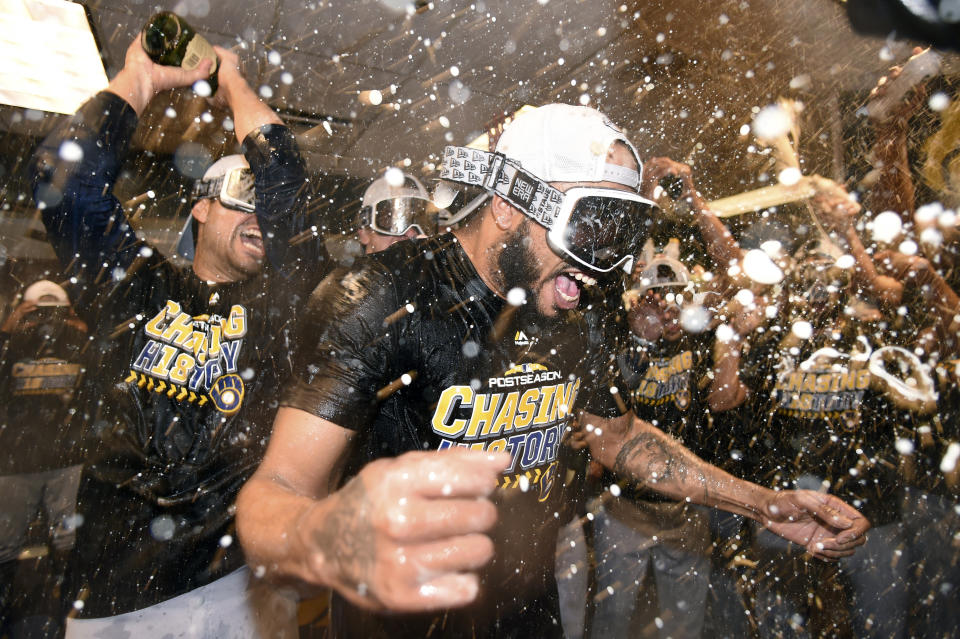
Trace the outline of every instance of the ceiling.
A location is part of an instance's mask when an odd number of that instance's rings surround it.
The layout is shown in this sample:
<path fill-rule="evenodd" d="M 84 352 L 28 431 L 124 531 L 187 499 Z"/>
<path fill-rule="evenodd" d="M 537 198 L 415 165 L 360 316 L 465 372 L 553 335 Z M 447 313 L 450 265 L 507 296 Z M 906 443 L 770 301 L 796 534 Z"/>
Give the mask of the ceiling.
<path fill-rule="evenodd" d="M 754 187 L 768 160 L 741 131 L 757 111 L 783 95 L 802 100 L 801 153 L 806 170 L 842 176 L 847 131 L 855 109 L 887 68 L 909 56 L 912 43 L 864 37 L 852 32 L 839 0 L 441 0 L 408 2 L 404 0 L 263 0 L 254 4 L 207 0 L 88 0 L 88 7 L 110 77 L 119 69 L 127 46 L 153 12 L 163 8 L 178 12 L 215 44 L 239 48 L 244 73 L 252 85 L 294 127 L 312 173 L 366 180 L 394 164 L 426 178 L 435 177 L 435 162 L 446 144 L 465 144 L 520 105 L 553 102 L 586 103 L 601 109 L 624 128 L 644 156 L 665 155 L 693 164 L 707 198 L 728 195 Z M 225 115 L 187 90 L 155 101 L 143 116 L 134 145 L 153 154 L 173 154 L 187 142 L 202 145 L 213 158 L 233 150 L 235 142 L 223 125 Z M 28 117 L 20 110 L 0 106 L 0 132 L 35 138 L 51 128 L 56 116 Z M 955 78 L 960 72 L 957 54 L 945 54 L 945 72 Z M 364 104 L 362 91 L 383 91 L 382 105 Z"/>
<path fill-rule="evenodd" d="M 174 9 L 216 44 L 239 47 L 246 77 L 295 127 L 313 169 L 368 177 L 392 164 L 405 163 L 426 173 L 446 143 L 467 143 L 501 114 L 527 103 L 590 101 L 628 130 L 642 152 L 711 163 L 710 157 L 751 118 L 751 107 L 767 105 L 779 95 L 790 94 L 820 103 L 839 90 L 867 90 L 891 61 L 880 56 L 885 42 L 853 35 L 840 4 L 833 0 L 679 0 L 643 2 L 616 0 L 436 0 L 415 10 L 405 0 L 265 0 L 255 3 L 184 0 L 159 4 L 142 0 L 92 0 L 87 3 L 111 76 L 122 62 L 126 47 L 155 9 Z M 167 102 L 157 99 L 143 119 L 136 145 L 170 154 L 184 141 L 201 142 L 216 156 L 233 142 L 218 112 L 208 124 L 198 117 L 211 107 L 185 91 L 176 104 L 177 118 L 166 115 Z M 385 94 L 381 106 L 363 104 L 360 93 L 374 88 Z M 893 47 L 893 59 L 904 59 L 910 48 L 905 43 Z"/>

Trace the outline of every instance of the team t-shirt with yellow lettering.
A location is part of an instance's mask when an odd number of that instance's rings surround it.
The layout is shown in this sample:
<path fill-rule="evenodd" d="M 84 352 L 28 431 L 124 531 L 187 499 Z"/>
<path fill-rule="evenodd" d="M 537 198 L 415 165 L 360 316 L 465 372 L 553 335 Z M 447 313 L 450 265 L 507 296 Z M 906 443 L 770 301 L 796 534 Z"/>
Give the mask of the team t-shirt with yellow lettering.
<path fill-rule="evenodd" d="M 524 307 L 514 308 L 487 288 L 452 234 L 432 239 L 399 243 L 350 271 L 336 270 L 314 291 L 302 330 L 297 366 L 299 380 L 283 398 L 283 405 L 307 411 L 358 433 L 348 467 L 353 473 L 373 459 L 414 450 L 441 450 L 453 447 L 508 451 L 512 462 L 502 473 L 495 497 L 500 517 L 493 535 L 497 554 L 485 574 L 481 601 L 471 607 L 438 615 L 377 617 L 355 610 L 345 615 L 339 601 L 335 618 L 346 636 L 416 636 L 432 627 L 443 628 L 443 636 L 511 636 L 518 631 L 540 636 L 560 627 L 556 614 L 553 560 L 564 497 L 562 485 L 566 470 L 562 439 L 576 409 L 608 418 L 621 414 L 609 390 L 612 361 L 601 343 L 591 343 L 586 326 L 575 313 L 549 321 Z"/>
<path fill-rule="evenodd" d="M 773 487 L 790 488 L 796 487 L 829 491 L 856 507 L 877 526 L 899 518 L 897 494 L 902 484 L 898 471 L 901 461 L 896 445 L 898 440 L 912 440 L 920 417 L 894 405 L 871 381 L 868 358 L 875 346 L 851 327 L 841 332 L 829 328 L 819 331 L 798 347 L 781 347 L 782 332 L 772 331 L 756 336 L 747 349 L 741 369 L 741 378 L 752 391 L 753 437 L 750 445 L 762 468 L 757 474 L 761 482 Z"/>

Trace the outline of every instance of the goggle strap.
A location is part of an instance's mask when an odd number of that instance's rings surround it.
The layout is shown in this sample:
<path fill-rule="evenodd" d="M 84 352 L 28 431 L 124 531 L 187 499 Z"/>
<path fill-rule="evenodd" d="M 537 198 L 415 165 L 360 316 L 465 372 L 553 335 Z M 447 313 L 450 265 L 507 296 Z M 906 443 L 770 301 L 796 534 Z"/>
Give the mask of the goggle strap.
<path fill-rule="evenodd" d="M 634 191 L 638 190 L 640 183 L 640 176 L 638 172 L 630 168 L 615 164 L 604 163 L 604 177 L 608 180 L 629 187 Z"/>
<path fill-rule="evenodd" d="M 440 178 L 483 188 L 494 192 L 549 230 L 560 213 L 563 193 L 525 170 L 502 154 L 461 147 L 446 146 L 442 162 Z"/>

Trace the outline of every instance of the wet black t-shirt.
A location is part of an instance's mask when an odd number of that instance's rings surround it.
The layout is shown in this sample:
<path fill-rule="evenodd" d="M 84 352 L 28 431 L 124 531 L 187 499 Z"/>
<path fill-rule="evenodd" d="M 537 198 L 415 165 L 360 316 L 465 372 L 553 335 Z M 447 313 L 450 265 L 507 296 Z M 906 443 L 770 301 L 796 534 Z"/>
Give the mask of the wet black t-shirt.
<path fill-rule="evenodd" d="M 312 294 L 296 364 L 301 379 L 283 398 L 283 405 L 303 410 L 358 433 L 348 467 L 353 473 L 371 460 L 413 450 L 440 450 L 456 446 L 484 450 L 507 450 L 511 455 L 511 466 L 503 472 L 495 497 L 500 517 L 493 535 L 497 555 L 484 572 L 481 600 L 468 608 L 436 614 L 379 616 L 340 607 L 337 630 L 347 636 L 425 636 L 431 626 L 443 636 L 536 636 L 558 632 L 553 575 L 555 544 L 563 505 L 561 440 L 576 408 L 607 418 L 621 414 L 609 390 L 610 361 L 602 343 L 592 343 L 581 317 L 572 313 L 553 320 L 511 306 L 487 288 L 453 235 L 425 240 L 402 242 L 360 263 L 354 271 L 336 270 Z"/>
<path fill-rule="evenodd" d="M 629 403 L 636 416 L 679 440 L 694 453 L 704 458 L 708 447 L 708 413 L 706 401 L 706 390 L 710 381 L 708 375 L 712 369 L 711 335 L 693 335 L 685 334 L 675 341 L 644 342 L 631 337 L 629 345 L 616 356 L 620 372 L 626 386 Z M 639 498 L 656 501 L 669 500 L 660 494 L 617 478 L 607 470 L 604 475 L 604 484 L 616 481 L 622 487 L 622 496 L 635 499 Z"/>
<path fill-rule="evenodd" d="M 867 517 L 875 527 L 899 518 L 898 495 L 902 482 L 898 470 L 900 458 L 895 446 L 898 439 L 913 440 L 913 432 L 920 423 L 917 416 L 894 405 L 872 383 L 868 362 L 871 345 L 853 330 L 844 331 L 840 338 L 831 330 L 821 330 L 794 348 L 782 348 L 783 332 L 770 330 L 764 333 L 745 349 L 740 378 L 755 392 L 752 399 L 757 431 L 753 440 L 760 466 L 757 473 L 761 483 L 776 488 L 803 488 L 828 491 L 851 504 Z"/>
<path fill-rule="evenodd" d="M 629 389 L 630 403 L 636 415 L 683 442 L 691 451 L 700 454 L 700 427 L 705 418 L 706 396 L 705 389 L 709 384 L 709 374 L 712 369 L 712 353 L 709 335 L 685 335 L 673 342 L 664 340 L 654 343 L 633 343 L 617 357 L 621 372 Z"/>

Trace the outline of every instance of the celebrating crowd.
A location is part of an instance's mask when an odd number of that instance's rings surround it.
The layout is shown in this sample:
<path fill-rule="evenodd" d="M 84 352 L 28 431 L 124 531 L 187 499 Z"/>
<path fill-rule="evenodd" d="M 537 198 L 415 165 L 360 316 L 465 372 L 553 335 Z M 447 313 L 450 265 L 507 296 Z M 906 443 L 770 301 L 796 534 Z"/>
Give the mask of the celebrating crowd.
<path fill-rule="evenodd" d="M 489 150 L 448 146 L 434 179 L 472 199 L 464 216 L 438 208 L 424 182 L 393 167 L 368 185 L 354 227 L 366 255 L 336 264 L 310 215 L 312 194 L 295 136 L 242 78 L 236 53 L 217 47 L 217 101 L 231 112 L 241 153 L 213 161 L 190 195 L 192 262 L 171 260 L 134 233 L 113 190 L 139 120 L 149 102 L 210 75 L 209 62 L 191 71 L 152 63 L 136 40 L 114 80 L 45 138 L 29 165 L 34 197 L 61 268 L 55 279 L 32 284 L 2 325 L 2 533 L 1 632 L 10 636 L 125 637 L 290 637 L 319 631 L 297 627 L 297 605 L 327 593 L 332 604 L 322 632 L 337 637 L 673 637 L 761 635 L 952 636 L 958 631 L 952 603 L 960 577 L 957 398 L 960 310 L 956 277 L 956 201 L 916 204 L 902 164 L 902 128 L 923 91 L 916 88 L 895 113 L 874 119 L 879 176 L 862 194 L 817 177 L 813 196 L 778 211 L 795 222 L 791 236 L 751 246 L 734 235 L 700 195 L 690 166 L 646 154 L 599 111 L 585 106 L 546 104 L 510 121 Z M 50 547 L 28 576 L 26 548 Z M 892 215 L 900 235 L 879 232 Z"/>

